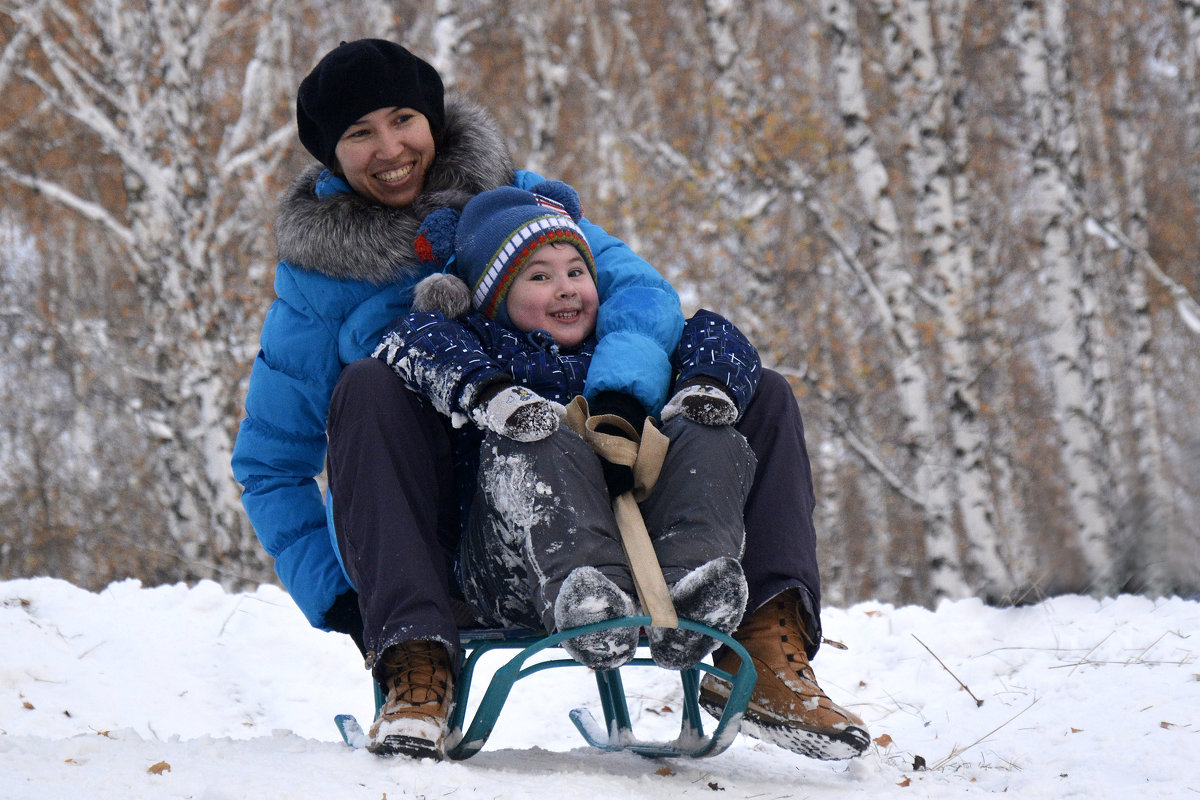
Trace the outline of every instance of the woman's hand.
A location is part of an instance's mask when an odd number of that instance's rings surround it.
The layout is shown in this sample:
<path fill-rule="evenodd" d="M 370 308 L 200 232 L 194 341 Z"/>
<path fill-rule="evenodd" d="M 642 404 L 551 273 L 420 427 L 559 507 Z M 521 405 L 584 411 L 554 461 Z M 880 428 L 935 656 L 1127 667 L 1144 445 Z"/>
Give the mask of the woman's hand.
<path fill-rule="evenodd" d="M 591 416 L 614 415 L 623 419 L 636 431 L 642 431 L 647 415 L 639 400 L 630 395 L 612 391 L 599 392 L 589 404 Z M 634 485 L 634 477 L 632 469 L 628 466 L 613 463 L 601 458 L 601 465 L 610 497 L 614 499 L 632 489 Z M 600 425 L 595 429 L 599 433 L 626 437 L 626 432 L 616 425 Z"/>

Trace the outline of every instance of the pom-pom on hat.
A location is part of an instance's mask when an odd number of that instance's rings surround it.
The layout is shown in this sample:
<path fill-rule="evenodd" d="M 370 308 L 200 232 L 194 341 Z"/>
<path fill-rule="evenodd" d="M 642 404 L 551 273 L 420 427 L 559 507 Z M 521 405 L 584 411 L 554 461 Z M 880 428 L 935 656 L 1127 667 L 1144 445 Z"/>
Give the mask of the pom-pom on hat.
<path fill-rule="evenodd" d="M 325 55 L 300 84 L 297 96 L 297 123 L 301 142 L 312 155 L 328 167 L 334 168 L 336 145 L 347 128 L 367 114 L 381 108 L 409 108 L 424 114 L 436 139 L 445 125 L 443 82 L 436 69 L 398 44 L 378 39 L 364 39 L 343 43 Z"/>
<path fill-rule="evenodd" d="M 414 243 L 418 257 L 428 265 L 461 279 L 466 285 L 470 307 L 492 319 L 511 325 L 505 306 L 507 291 L 531 255 L 544 244 L 569 243 L 580 252 L 594 281 L 596 272 L 593 254 L 578 224 L 583 212 L 574 188 L 560 181 L 544 181 L 527 191 L 513 187 L 504 187 L 481 193 L 470 200 L 460 213 L 450 209 L 439 209 L 427 216 Z M 416 289 L 413 308 L 417 310 L 441 310 L 449 316 L 458 316 L 462 295 L 448 283 L 446 275 L 435 275 L 422 281 Z"/>

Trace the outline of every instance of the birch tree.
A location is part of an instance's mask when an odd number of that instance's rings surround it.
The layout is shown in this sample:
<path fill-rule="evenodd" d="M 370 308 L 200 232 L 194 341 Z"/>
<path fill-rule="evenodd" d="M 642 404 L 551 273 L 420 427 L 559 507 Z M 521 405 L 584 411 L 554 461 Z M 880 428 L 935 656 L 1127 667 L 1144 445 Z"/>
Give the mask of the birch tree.
<path fill-rule="evenodd" d="M 1184 54 L 1180 67 L 1186 102 L 1185 112 L 1187 123 L 1186 145 L 1189 152 L 1200 153 L 1200 0 L 1175 0 L 1183 30 Z M 1190 193 L 1195 206 L 1200 210 L 1200 162 L 1193 160 L 1187 172 Z"/>
<path fill-rule="evenodd" d="M 240 408 L 239 374 L 245 363 L 229 353 L 242 339 L 248 298 L 236 253 L 243 249 L 266 256 L 261 224 L 274 193 L 274 177 L 293 134 L 285 100 L 294 85 L 289 30 L 282 8 L 269 0 L 238 5 L 153 2 L 135 6 L 93 6 L 46 0 L 6 11 L 26 47 L 6 53 L 8 89 L 35 98 L 28 120 L 5 131 L 10 141 L 45 130 L 66 130 L 79 139 L 77 156 L 89 152 L 104 164 L 113 179 L 90 185 L 68 172 L 50 175 L 23 151 L 0 158 L 0 179 L 39 195 L 44 203 L 88 221 L 114 251 L 138 300 L 136 331 L 124 332 L 114 340 L 136 348 L 123 375 L 109 376 L 113 391 L 126 397 L 125 411 L 138 425 L 147 457 L 144 490 L 163 512 L 162 529 L 187 566 L 185 577 L 215 576 L 256 580 L 264 574 L 262 556 L 240 511 L 239 492 L 228 467 L 232 433 Z M 241 86 L 240 97 L 206 90 L 213 84 Z"/>
<path fill-rule="evenodd" d="M 1127 361 L 1113 369 L 1114 376 L 1121 376 L 1121 395 L 1129 398 L 1128 430 L 1133 452 L 1131 459 L 1114 452 L 1115 463 L 1129 465 L 1123 485 L 1123 515 L 1131 548 L 1129 569 L 1145 589 L 1160 593 L 1168 588 L 1169 531 L 1178 523 L 1172 511 L 1171 493 L 1165 470 L 1152 350 L 1153 330 L 1146 275 L 1132 255 L 1117 247 L 1121 318 L 1126 321 L 1125 332 Z M 1110 91 L 1120 190 L 1108 183 L 1113 209 L 1105 226 L 1122 228 L 1130 240 L 1143 250 L 1149 243 L 1148 212 L 1145 181 L 1145 150 L 1149 138 L 1141 128 L 1132 89 L 1134 66 L 1130 45 L 1136 30 L 1145 24 L 1145 19 L 1127 20 L 1130 10 L 1124 0 L 1115 4 L 1110 40 L 1113 77 Z"/>
<path fill-rule="evenodd" d="M 861 73 L 863 56 L 850 2 L 830 0 L 823 6 L 834 43 L 834 65 L 838 102 L 845 128 L 848 155 L 865 213 L 870 223 L 872 259 L 876 266 L 879 287 L 887 303 L 882 316 L 889 335 L 905 450 L 913 466 L 925 533 L 925 552 L 934 596 L 961 597 L 968 594 L 953 519 L 953 502 L 948 470 L 938 460 L 936 451 L 938 436 L 930 402 L 930 377 L 922 359 L 911 273 L 906 268 L 900 219 L 891 195 L 892 191 L 886 167 L 875 147 Z"/>
<path fill-rule="evenodd" d="M 966 539 L 967 559 L 976 574 L 975 583 L 986 597 L 997 599 L 1010 597 L 1017 587 L 1010 554 L 1020 546 L 1009 548 L 1007 559 L 1002 537 L 1018 543 L 1024 533 L 1023 527 L 1011 528 L 1002 534 L 996 499 L 999 490 L 992 476 L 999 474 L 989 444 L 977 379 L 981 361 L 979 348 L 973 344 L 972 314 L 979 301 L 974 259 L 976 230 L 972 222 L 971 199 L 977 192 L 966 166 L 970 158 L 969 122 L 964 99 L 966 87 L 961 65 L 966 0 L 951 0 L 936 4 L 932 25 L 941 33 L 942 75 L 939 94 L 944 113 L 933 118 L 946 133 L 947 173 L 946 190 L 933 193 L 933 198 L 949 194 L 948 205 L 940 214 L 942 235 L 950 240 L 944 254 L 935 259 L 937 312 L 947 334 L 941 371 L 946 377 L 942 395 L 948 399 L 955 475 L 958 481 L 958 504 Z"/>
<path fill-rule="evenodd" d="M 979 401 L 971 375 L 975 361 L 967 317 L 972 295 L 972 254 L 965 204 L 971 190 L 963 159 L 964 143 L 947 137 L 964 136 L 967 125 L 952 97 L 961 94 L 961 75 L 957 67 L 964 3 L 942 2 L 935 24 L 933 4 L 924 0 L 912 0 L 898 5 L 890 0 L 876 0 L 883 27 L 883 41 L 902 125 L 909 176 L 915 196 L 913 231 L 920 258 L 927 271 L 925 290 L 938 334 L 937 341 L 922 348 L 926 361 L 941 360 L 937 368 L 928 370 L 942 377 L 936 384 L 935 425 L 944 419 L 948 429 L 948 442 L 934 441 L 932 458 L 944 475 L 933 482 L 953 494 L 963 526 L 967 565 L 977 574 L 973 583 L 986 597 L 1007 597 L 1014 584 L 1001 556 Z M 935 27 L 941 38 L 935 41 Z"/>
<path fill-rule="evenodd" d="M 1102 496 L 1104 477 L 1100 463 L 1105 450 L 1096 424 L 1098 393 L 1087 347 L 1089 316 L 1095 309 L 1081 264 L 1084 245 L 1080 234 L 1082 213 L 1071 187 L 1078 181 L 1078 129 L 1068 97 L 1065 2 L 1058 0 L 1022 4 L 1016 18 L 1019 55 L 1019 75 L 1030 131 L 1028 150 L 1032 203 L 1031 220 L 1036 229 L 1037 247 L 1035 257 L 1045 296 L 1043 311 L 1053 379 L 1055 414 L 1059 428 L 1060 447 L 1079 547 L 1098 592 L 1111 592 L 1115 587 L 1109 511 Z"/>

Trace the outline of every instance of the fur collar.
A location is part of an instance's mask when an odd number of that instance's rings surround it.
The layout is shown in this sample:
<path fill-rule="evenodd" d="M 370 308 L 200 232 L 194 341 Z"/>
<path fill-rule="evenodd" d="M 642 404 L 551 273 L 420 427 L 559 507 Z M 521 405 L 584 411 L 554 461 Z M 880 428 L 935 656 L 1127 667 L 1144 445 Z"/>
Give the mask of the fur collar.
<path fill-rule="evenodd" d="M 323 169 L 319 164 L 305 169 L 284 194 L 275 227 L 279 259 L 338 280 L 358 280 L 384 285 L 417 273 L 417 261 L 412 244 L 422 220 L 432 210 L 446 205 L 460 209 L 472 195 L 513 182 L 514 170 L 510 154 L 493 118 L 482 107 L 462 98 L 447 98 L 446 124 L 434 163 L 426 179 L 425 189 L 410 207 L 390 208 L 366 201 L 353 192 L 320 198 L 315 195 L 315 183 Z"/>

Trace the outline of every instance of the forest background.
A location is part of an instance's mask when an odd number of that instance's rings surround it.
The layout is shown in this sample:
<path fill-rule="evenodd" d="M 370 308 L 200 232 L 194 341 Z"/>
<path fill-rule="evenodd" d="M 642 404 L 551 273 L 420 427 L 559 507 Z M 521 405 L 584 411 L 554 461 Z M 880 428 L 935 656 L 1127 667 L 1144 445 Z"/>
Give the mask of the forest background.
<path fill-rule="evenodd" d="M 310 158 L 295 138 L 294 89 L 316 60 L 339 41 L 373 35 L 400 41 L 438 66 L 451 88 L 484 103 L 497 117 L 519 164 L 577 186 L 589 217 L 628 242 L 680 287 L 688 312 L 702 305 L 730 316 L 754 338 L 766 364 L 789 376 L 804 412 L 818 498 L 817 518 L 826 602 L 934 603 L 940 597 L 980 596 L 993 603 L 1018 603 L 1066 592 L 1197 593 L 1200 583 L 1200 109 L 1200 0 L 763 0 L 454 1 L 326 3 L 307 0 L 5 0 L 0 7 L 0 487 L 0 579 L 49 574 L 94 589 L 130 575 L 150 584 L 213 578 L 233 589 L 273 579 L 242 510 L 228 462 L 263 316 L 273 296 L 273 218 L 279 194 Z"/>

